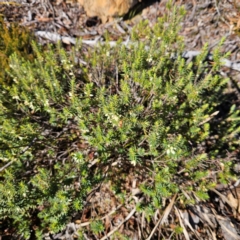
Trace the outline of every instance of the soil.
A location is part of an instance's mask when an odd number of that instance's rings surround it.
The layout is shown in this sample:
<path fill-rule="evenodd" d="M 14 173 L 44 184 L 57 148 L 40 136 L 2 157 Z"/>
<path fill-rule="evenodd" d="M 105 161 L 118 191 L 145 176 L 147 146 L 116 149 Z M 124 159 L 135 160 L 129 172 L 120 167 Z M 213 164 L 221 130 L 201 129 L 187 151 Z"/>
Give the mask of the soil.
<path fill-rule="evenodd" d="M 122 19 L 117 19 L 114 21 L 103 24 L 97 17 L 89 18 L 82 7 L 76 2 L 68 0 L 21 0 L 9 1 L 6 3 L 0 2 L 0 15 L 2 15 L 6 23 L 16 22 L 34 32 L 41 31 L 45 31 L 55 33 L 68 37 L 80 37 L 86 40 L 104 39 L 104 34 L 108 32 L 111 40 L 115 41 L 121 37 L 127 39 L 134 25 L 144 19 L 148 19 L 150 27 L 154 25 L 159 17 L 163 16 L 166 12 L 166 0 L 160 1 L 143 1 L 133 8 L 129 14 Z M 240 62 L 240 3 L 236 0 L 180 0 L 176 0 L 171 3 L 184 7 L 186 11 L 186 15 L 181 23 L 182 29 L 180 33 L 184 38 L 186 45 L 186 50 L 201 50 L 204 44 L 208 43 L 210 51 L 218 44 L 222 37 L 226 38 L 222 48 L 222 52 L 230 52 L 229 60 L 236 62 Z M 188 230 L 192 232 L 189 236 L 193 239 L 236 239 L 224 232 L 224 226 L 229 229 L 229 224 L 234 223 L 235 228 L 230 230 L 239 236 L 238 228 L 240 230 L 240 213 L 239 209 L 234 212 L 229 205 L 235 204 L 235 200 L 239 200 L 240 189 L 236 183 L 234 187 L 226 189 L 225 186 L 218 186 L 217 191 L 212 193 L 211 198 L 212 200 L 208 203 L 183 210 L 175 209 L 176 215 L 174 215 L 173 220 L 175 219 L 177 214 L 181 215 L 183 219 L 188 219 L 190 225 L 186 224 Z M 97 209 L 101 207 L 102 215 L 106 214 L 117 208 L 122 211 L 112 219 L 110 224 L 110 216 L 105 215 L 105 226 L 109 232 L 117 226 L 118 222 L 123 222 L 132 211 L 123 206 L 118 201 L 113 195 L 107 184 L 100 190 L 96 190 L 93 195 L 90 202 L 93 208 Z M 76 214 L 73 218 L 73 221 L 67 226 L 65 231 L 56 235 L 46 235 L 44 239 L 63 239 L 67 231 L 71 231 L 73 236 L 76 229 L 88 226 L 89 222 L 88 215 L 91 207 L 80 215 Z M 238 104 L 240 99 L 240 71 L 225 67 L 222 70 L 226 77 L 230 77 L 229 87 L 236 95 Z M 133 239 L 139 239 L 135 234 L 133 230 L 138 223 L 134 222 L 134 217 L 128 221 L 127 228 L 120 230 Z M 138 179 L 129 177 L 125 187 L 130 189 Z M 42 44 L 50 41 L 38 36 L 38 39 Z M 215 232 L 210 233 L 207 226 L 212 224 Z M 168 225 L 174 230 L 174 220 Z M 85 236 L 85 239 L 95 239 L 94 236 Z M 218 217 L 218 225 L 215 221 Z M 227 208 L 227 201 L 230 201 Z M 108 199 L 111 204 L 107 203 Z M 234 193 L 231 189 L 235 189 Z"/>

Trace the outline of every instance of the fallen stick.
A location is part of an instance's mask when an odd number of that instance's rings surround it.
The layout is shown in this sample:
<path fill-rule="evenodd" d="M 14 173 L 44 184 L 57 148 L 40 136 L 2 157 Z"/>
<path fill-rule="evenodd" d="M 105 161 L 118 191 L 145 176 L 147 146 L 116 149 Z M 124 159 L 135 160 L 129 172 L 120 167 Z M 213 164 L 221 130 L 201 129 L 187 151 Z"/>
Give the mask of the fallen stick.
<path fill-rule="evenodd" d="M 39 31 L 35 32 L 36 36 L 44 38 L 54 42 L 62 41 L 63 43 L 70 44 L 70 43 L 75 45 L 77 41 L 77 39 L 72 37 L 68 37 L 62 36 L 60 34 L 43 31 Z M 223 66 L 240 72 L 240 60 L 235 62 L 231 61 L 227 59 L 223 58 L 222 61 Z M 187 51 L 183 52 L 182 57 L 186 59 L 191 59 L 197 56 L 202 52 L 200 51 Z M 93 40 L 81 40 L 81 42 L 90 46 L 95 46 L 99 43 L 104 44 L 104 42 L 100 42 L 98 37 L 97 39 Z M 121 43 L 126 46 L 130 45 L 134 45 L 137 43 L 133 43 L 128 40 L 125 41 Z M 213 61 L 213 56 L 210 52 L 206 57 L 206 60 L 211 61 Z M 116 46 L 118 42 L 114 41 L 109 41 L 108 44 L 112 47 Z"/>

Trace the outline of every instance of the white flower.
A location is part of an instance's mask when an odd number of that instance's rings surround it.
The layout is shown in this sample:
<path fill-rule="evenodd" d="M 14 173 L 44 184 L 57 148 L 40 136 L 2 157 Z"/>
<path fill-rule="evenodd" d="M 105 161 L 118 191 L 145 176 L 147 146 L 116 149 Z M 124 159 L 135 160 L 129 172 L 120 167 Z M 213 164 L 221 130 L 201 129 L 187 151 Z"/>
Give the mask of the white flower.
<path fill-rule="evenodd" d="M 176 152 L 176 148 L 173 147 L 169 145 L 167 146 L 169 147 L 166 151 L 167 155 L 174 155 Z"/>

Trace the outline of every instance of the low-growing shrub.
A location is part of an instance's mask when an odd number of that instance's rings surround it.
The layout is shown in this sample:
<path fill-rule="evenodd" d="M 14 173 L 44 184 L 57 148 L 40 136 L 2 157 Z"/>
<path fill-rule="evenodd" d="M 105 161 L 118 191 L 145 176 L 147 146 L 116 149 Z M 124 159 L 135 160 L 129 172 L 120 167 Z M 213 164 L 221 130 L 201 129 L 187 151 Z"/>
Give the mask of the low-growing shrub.
<path fill-rule="evenodd" d="M 9 59 L 10 55 L 14 53 L 18 55 L 19 57 L 23 57 L 26 59 L 33 60 L 34 57 L 32 53 L 31 42 L 34 38 L 32 33 L 27 29 L 18 25 L 13 23 L 9 24 L 6 24 L 3 19 L 4 18 L 0 18 L 0 84 L 5 84 L 9 85 L 11 83 L 10 80 L 9 76 L 7 75 L 6 70 L 9 69 Z"/>
<path fill-rule="evenodd" d="M 120 187 L 129 172 L 144 177 L 139 187 L 143 193 L 144 201 L 138 207 L 138 211 L 160 208 L 163 200 L 177 193 L 180 204 L 192 204 L 196 198 L 203 200 L 208 199 L 208 190 L 213 188 L 219 181 L 226 182 L 233 178 L 231 171 L 231 162 L 224 151 L 233 151 L 238 144 L 237 134 L 239 130 L 236 121 L 224 121 L 222 116 L 226 116 L 224 120 L 239 116 L 239 111 L 233 110 L 223 114 L 219 109 L 225 97 L 223 92 L 227 81 L 219 74 L 220 62 L 219 47 L 214 53 L 214 62 L 210 65 L 204 60 L 208 51 L 206 46 L 195 60 L 188 62 L 181 57 L 184 49 L 183 41 L 178 32 L 183 10 L 175 10 L 159 20 L 153 29 L 147 28 L 147 23 L 143 22 L 133 30 L 132 39 L 136 43 L 125 46 L 120 43 L 112 49 L 107 43 L 99 46 L 85 54 L 80 44 L 70 55 L 59 45 L 44 51 L 36 44 L 32 45 L 36 58 L 32 61 L 18 57 L 16 53 L 11 56 L 9 75 L 14 82 L 11 88 L 3 88 L 0 92 L 0 121 L 1 125 L 0 138 L 1 179 L 0 188 L 0 219 L 17 228 L 19 233 L 27 240 L 30 236 L 30 230 L 40 237 L 44 231 L 59 232 L 71 218 L 72 214 L 83 209 L 87 195 L 102 181 L 111 181 L 112 188 L 118 194 L 126 194 Z M 216 131 L 221 137 L 207 147 L 206 143 Z M 86 65 L 76 63 L 76 57 L 84 58 Z"/>

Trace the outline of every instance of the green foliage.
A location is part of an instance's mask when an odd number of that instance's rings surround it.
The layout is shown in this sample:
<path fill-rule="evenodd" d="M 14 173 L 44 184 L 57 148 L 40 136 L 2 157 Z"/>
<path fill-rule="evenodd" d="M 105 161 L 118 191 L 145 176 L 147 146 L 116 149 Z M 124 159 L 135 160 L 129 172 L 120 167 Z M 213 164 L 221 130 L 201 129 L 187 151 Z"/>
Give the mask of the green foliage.
<path fill-rule="evenodd" d="M 203 48 L 202 54 L 189 64 L 181 57 L 185 46 L 178 33 L 179 23 L 183 14 L 183 10 L 178 11 L 174 8 L 173 12 L 160 19 L 153 29 L 147 29 L 144 42 L 127 46 L 119 45 L 111 49 L 109 45 L 98 46 L 85 57 L 86 67 L 74 62 L 78 53 L 84 58 L 84 52 L 80 46 L 69 56 L 61 46 L 48 46 L 47 51 L 43 51 L 36 43 L 31 44 L 35 55 L 34 61 L 19 57 L 16 52 L 10 57 L 9 77 L 14 81 L 11 87 L 1 86 L 0 97 L 0 151 L 1 167 L 9 163 L 8 167 L 1 169 L 0 198 L 0 218 L 10 222 L 18 228 L 27 240 L 34 225 L 38 236 L 46 230 L 57 232 L 63 228 L 73 213 L 82 209 L 87 195 L 98 182 L 111 180 L 113 189 L 120 182 L 124 182 L 127 174 L 131 172 L 144 174 L 146 181 L 140 185 L 147 202 L 137 208 L 141 211 L 146 210 L 148 219 L 154 213 L 154 209 L 161 207 L 165 199 L 176 193 L 186 192 L 202 200 L 208 199 L 207 191 L 213 187 L 217 181 L 227 181 L 232 178 L 231 171 L 231 164 L 225 154 L 226 150 L 231 151 L 240 143 L 235 139 L 239 131 L 239 112 L 232 107 L 227 116 L 217 117 L 215 113 L 224 99 L 223 93 L 227 80 L 218 74 L 220 53 L 216 51 L 216 64 L 210 67 L 206 61 L 207 47 Z M 217 144 L 206 147 L 206 143 L 215 132 L 222 133 Z M 91 230 L 97 234 L 103 231 L 103 224 L 95 220 L 91 225 Z M 216 180 L 210 177 L 209 171 L 216 172 Z M 133 36 L 137 36 L 136 32 L 141 31 L 141 26 L 133 31 Z M 106 166 L 109 166 L 107 176 L 105 172 Z M 117 160 L 120 167 L 113 165 Z M 182 231 L 178 228 L 176 234 Z M 193 198 L 187 202 L 194 202 Z"/>
<path fill-rule="evenodd" d="M 93 221 L 90 226 L 91 229 L 94 234 L 97 234 L 102 232 L 103 230 L 104 232 L 104 227 L 101 221 Z"/>
<path fill-rule="evenodd" d="M 17 25 L 18 24 L 10 24 L 9 28 L 4 22 L 3 18 L 0 17 L 0 84 L 9 84 L 9 80 L 10 80 L 6 73 L 6 70 L 9 69 L 9 59 L 10 55 L 14 53 L 18 55 L 19 57 L 23 57 L 26 59 L 33 60 L 33 58 L 31 46 L 31 42 L 33 39 L 33 35 L 26 29 Z"/>

